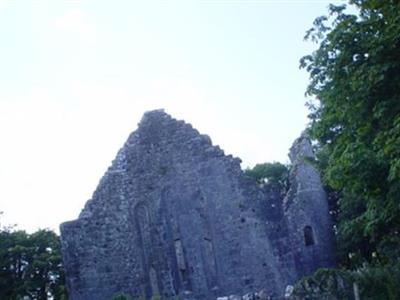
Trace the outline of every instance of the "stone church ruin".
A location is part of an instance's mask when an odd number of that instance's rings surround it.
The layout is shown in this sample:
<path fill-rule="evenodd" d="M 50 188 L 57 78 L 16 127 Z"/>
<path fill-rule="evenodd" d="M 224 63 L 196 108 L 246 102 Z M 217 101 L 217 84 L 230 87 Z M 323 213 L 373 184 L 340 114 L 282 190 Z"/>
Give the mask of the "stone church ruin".
<path fill-rule="evenodd" d="M 189 124 L 176 120 L 161 110 L 154 110 L 144 115 L 136 131 L 132 133 L 101 180 L 96 190 L 76 220 L 64 223 L 60 226 L 63 257 L 68 291 L 71 300 L 111 300 L 114 294 L 121 292 L 136 297 L 150 298 L 158 294 L 163 299 L 214 299 L 218 296 L 236 294 L 240 295 L 263 289 L 272 297 L 283 297 L 286 286 L 321 267 L 334 266 L 333 235 L 326 195 L 318 173 L 306 158 L 314 157 L 310 142 L 305 135 L 297 139 L 290 150 L 291 166 L 288 191 L 284 191 L 277 185 L 259 185 L 242 172 L 239 159 L 226 154 L 217 146 L 212 145 L 210 138 L 201 134 Z"/>

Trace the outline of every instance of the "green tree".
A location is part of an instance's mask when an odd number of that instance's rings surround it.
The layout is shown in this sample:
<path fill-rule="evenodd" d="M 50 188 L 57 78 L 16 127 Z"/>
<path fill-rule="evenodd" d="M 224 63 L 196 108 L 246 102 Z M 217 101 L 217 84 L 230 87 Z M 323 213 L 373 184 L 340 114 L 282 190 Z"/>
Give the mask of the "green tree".
<path fill-rule="evenodd" d="M 288 175 L 288 167 L 278 162 L 269 163 L 256 164 L 252 169 L 249 168 L 245 170 L 245 174 L 253 178 L 259 183 L 264 183 L 266 182 L 275 184 L 279 184 L 285 186 Z"/>
<path fill-rule="evenodd" d="M 24 279 L 26 276 L 26 269 L 28 265 L 28 259 L 26 253 L 28 247 L 27 238 L 27 234 L 23 231 L 12 231 L 9 229 L 0 231 L 0 299 L 16 299 L 21 298 L 25 294 Z"/>
<path fill-rule="evenodd" d="M 64 283 L 64 276 L 60 251 L 60 242 L 58 236 L 53 232 L 49 230 L 40 230 L 32 234 L 29 234 L 21 230 L 16 230 L 12 227 L 4 227 L 0 229 L 0 299 L 21 299 L 26 296 L 32 299 L 47 299 L 51 297 L 54 299 L 67 299 Z"/>
<path fill-rule="evenodd" d="M 399 231 L 400 227 L 400 210 L 398 197 L 400 190 L 400 37 L 400 8 L 397 1 L 351 1 L 360 10 L 358 15 L 346 14 L 344 6 L 330 6 L 331 24 L 326 16 L 316 19 L 314 28 L 309 31 L 306 37 L 320 43 L 319 49 L 311 55 L 304 57 L 300 63 L 310 74 L 311 80 L 307 93 L 317 99 L 316 103 L 310 103 L 311 134 L 318 142 L 318 153 L 324 177 L 329 186 L 340 192 L 338 237 L 342 252 L 342 261 L 349 265 L 370 262 L 374 259 L 388 260 L 397 259 L 394 251 L 400 247 Z"/>
<path fill-rule="evenodd" d="M 400 66 L 400 3 L 394 0 L 354 0 L 350 2 L 356 10 L 357 14 L 346 13 L 345 5 L 329 7 L 330 17 L 319 17 L 314 22 L 314 27 L 307 32 L 306 38 L 319 43 L 319 48 L 312 54 L 302 58 L 300 65 L 309 72 L 311 80 L 306 93 L 314 99 L 308 103 L 310 110 L 310 134 L 317 142 L 317 157 L 326 184 L 337 192 L 338 225 L 338 244 L 340 252 L 340 262 L 345 266 L 358 268 L 364 263 L 386 265 L 398 263 L 398 249 L 400 249 Z"/>
<path fill-rule="evenodd" d="M 30 280 L 25 283 L 29 292 L 34 299 L 47 299 L 47 295 L 51 294 L 55 299 L 59 299 L 63 297 L 65 292 L 64 281 L 64 273 L 62 269 L 62 263 L 59 238 L 53 231 L 47 230 L 40 230 L 28 236 L 31 247 L 29 250 L 30 259 L 29 266 L 27 269 L 28 275 Z"/>

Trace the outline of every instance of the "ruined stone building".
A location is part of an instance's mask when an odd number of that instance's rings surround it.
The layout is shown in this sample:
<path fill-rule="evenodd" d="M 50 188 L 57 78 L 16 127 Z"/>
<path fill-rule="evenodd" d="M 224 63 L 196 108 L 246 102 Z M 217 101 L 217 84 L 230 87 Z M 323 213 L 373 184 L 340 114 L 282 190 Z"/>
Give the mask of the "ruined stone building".
<path fill-rule="evenodd" d="M 326 196 L 321 184 L 320 176 L 306 158 L 314 156 L 309 141 L 304 135 L 296 140 L 290 150 L 291 167 L 288 192 L 282 191 L 278 186 L 268 185 L 261 187 L 242 172 L 240 165 L 240 159 L 227 155 L 217 146 L 213 146 L 209 137 L 201 134 L 189 124 L 176 120 L 160 109 L 144 114 L 137 130 L 132 133 L 101 180 L 91 200 L 87 202 L 78 219 L 61 224 L 61 239 L 68 291 L 72 300 L 110 300 L 114 294 L 121 292 L 136 297 L 150 298 L 157 294 L 166 300 L 178 295 L 183 299 L 214 299 L 218 296 L 243 293 L 263 289 L 272 296 L 281 297 L 287 285 L 292 284 L 303 275 L 309 274 L 320 267 L 329 267 L 334 264 L 332 242 L 332 229 Z"/>

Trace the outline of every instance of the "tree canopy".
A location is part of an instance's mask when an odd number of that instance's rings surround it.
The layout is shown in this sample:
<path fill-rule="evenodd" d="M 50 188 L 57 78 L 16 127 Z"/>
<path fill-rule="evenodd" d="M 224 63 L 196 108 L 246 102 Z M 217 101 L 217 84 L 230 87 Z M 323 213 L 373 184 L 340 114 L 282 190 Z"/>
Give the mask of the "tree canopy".
<path fill-rule="evenodd" d="M 288 167 L 278 162 L 271 162 L 273 163 L 266 162 L 268 163 L 257 164 L 251 169 L 249 168 L 245 170 L 245 174 L 253 178 L 259 183 L 264 183 L 266 182 L 276 184 L 284 185 L 288 175 Z"/>
<path fill-rule="evenodd" d="M 317 18 L 305 38 L 319 44 L 318 50 L 300 59 L 300 66 L 308 71 L 311 79 L 306 93 L 312 99 L 308 103 L 310 111 L 310 136 L 318 142 L 316 146 L 318 163 L 323 175 L 324 181 L 334 194 L 332 198 L 335 202 L 337 222 L 337 241 L 340 265 L 347 268 L 359 270 L 367 265 L 371 266 L 371 270 L 382 270 L 381 275 L 399 265 L 400 233 L 400 3 L 394 0 L 353 0 L 349 2 L 357 13 L 349 13 L 345 5 L 329 6 L 329 15 Z M 388 299 L 396 299 L 397 295 L 386 293 L 379 296 Z"/>
<path fill-rule="evenodd" d="M 25 297 L 42 300 L 47 299 L 67 299 L 61 258 L 59 237 L 53 231 L 47 230 L 39 230 L 31 234 L 21 230 L 15 230 L 11 226 L 0 228 L 0 299 L 21 299 Z"/>

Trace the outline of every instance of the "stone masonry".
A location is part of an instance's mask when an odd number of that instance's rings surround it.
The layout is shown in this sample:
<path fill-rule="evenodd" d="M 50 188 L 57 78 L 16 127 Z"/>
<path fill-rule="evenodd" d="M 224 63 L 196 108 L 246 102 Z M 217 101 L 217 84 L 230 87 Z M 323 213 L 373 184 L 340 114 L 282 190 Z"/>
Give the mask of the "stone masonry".
<path fill-rule="evenodd" d="M 240 159 L 227 155 L 217 146 L 213 146 L 209 137 L 201 134 L 189 124 L 174 119 L 162 110 L 154 110 L 144 115 L 136 131 L 132 133 L 101 180 L 91 200 L 87 202 L 78 219 L 60 225 L 63 257 L 66 273 L 67 286 L 71 300 L 109 300 L 117 293 L 121 292 L 136 297 L 150 298 L 157 295 L 164 299 L 215 299 L 221 295 L 242 294 L 263 289 L 272 297 L 283 297 L 286 287 L 301 277 L 321 267 L 330 267 L 334 265 L 332 229 L 326 195 L 322 187 L 319 174 L 307 160 L 313 157 L 310 141 L 305 134 L 295 141 L 290 151 L 291 166 L 289 190 L 285 192 L 280 187 L 267 184 L 261 187 L 243 173 L 240 166 Z"/>

